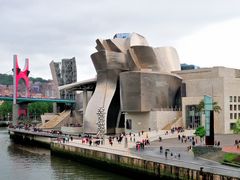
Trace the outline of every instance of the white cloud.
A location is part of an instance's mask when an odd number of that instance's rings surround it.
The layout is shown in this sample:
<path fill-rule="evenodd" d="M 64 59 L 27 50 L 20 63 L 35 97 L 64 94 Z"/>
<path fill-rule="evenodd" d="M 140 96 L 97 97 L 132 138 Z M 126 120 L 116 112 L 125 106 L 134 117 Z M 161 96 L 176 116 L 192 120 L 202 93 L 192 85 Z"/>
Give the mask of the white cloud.
<path fill-rule="evenodd" d="M 239 51 L 240 43 L 240 36 L 238 35 L 240 31 L 240 18 L 235 19 L 214 24 L 206 27 L 190 35 L 180 39 L 176 43 L 176 47 L 178 51 L 180 58 L 181 62 L 198 65 L 202 67 L 222 66 L 236 68 L 240 68 L 240 55 Z"/>
<path fill-rule="evenodd" d="M 163 46 L 175 45 L 176 39 L 186 36 L 213 23 L 222 22 L 236 17 L 240 17 L 240 10 L 239 12 L 240 1 L 236 0 L 231 0 L 231 4 L 228 0 L 203 0 L 199 1 L 185 0 L 171 0 L 167 1 L 163 0 L 151 0 L 147 1 L 131 0 L 132 1 L 124 0 L 120 1 L 104 0 L 79 1 L 73 0 L 20 0 L 0 0 L 0 60 L 1 64 L 0 69 L 0 73 L 4 73 L 12 69 L 12 55 L 18 53 L 21 65 L 26 57 L 30 57 L 30 65 L 31 75 L 38 76 L 45 78 L 51 78 L 49 64 L 51 60 L 59 61 L 63 58 L 67 58 L 76 57 L 78 70 L 78 81 L 96 75 L 89 55 L 95 52 L 95 40 L 98 38 L 111 38 L 115 33 L 122 32 L 136 32 L 144 36 L 148 40 L 149 44 L 156 47 Z M 192 55 L 196 50 L 191 47 L 194 50 L 189 51 L 189 48 L 186 44 L 186 49 L 181 49 L 185 46 L 177 47 L 182 60 L 188 59 L 192 60 Z"/>

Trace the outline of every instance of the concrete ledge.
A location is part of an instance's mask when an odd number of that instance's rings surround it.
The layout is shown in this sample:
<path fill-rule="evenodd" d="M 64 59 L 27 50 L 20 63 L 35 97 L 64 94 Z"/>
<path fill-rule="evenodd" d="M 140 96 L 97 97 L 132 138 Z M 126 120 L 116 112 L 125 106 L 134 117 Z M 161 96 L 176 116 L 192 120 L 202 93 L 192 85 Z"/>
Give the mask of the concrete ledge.
<path fill-rule="evenodd" d="M 94 149 L 73 146 L 66 144 L 54 143 L 54 141 L 51 145 L 51 153 L 57 155 L 58 155 L 89 164 L 92 166 L 96 166 L 106 170 L 115 171 L 122 173 L 120 174 L 125 174 L 129 176 L 140 177 L 162 178 L 167 179 L 225 179 L 230 177 L 224 176 L 206 172 L 202 172 L 198 170 L 160 163 L 152 161 L 146 160 L 140 157 L 134 157 L 121 155 L 108 152 L 104 152 Z"/>
<path fill-rule="evenodd" d="M 222 150 L 222 149 L 221 147 L 209 146 L 194 146 L 192 147 L 193 151 L 193 152 L 195 156 L 199 156 L 210 152 L 218 152 Z"/>
<path fill-rule="evenodd" d="M 74 127 L 68 126 L 70 127 L 66 126 L 62 126 L 61 129 L 62 132 L 68 134 L 73 134 L 77 135 L 82 132 L 83 132 L 83 127 Z"/>

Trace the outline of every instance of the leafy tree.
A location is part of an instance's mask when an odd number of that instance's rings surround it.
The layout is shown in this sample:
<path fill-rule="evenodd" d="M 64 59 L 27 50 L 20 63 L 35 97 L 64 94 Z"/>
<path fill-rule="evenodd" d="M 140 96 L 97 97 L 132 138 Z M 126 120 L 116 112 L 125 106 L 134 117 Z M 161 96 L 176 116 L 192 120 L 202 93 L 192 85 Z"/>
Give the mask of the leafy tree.
<path fill-rule="evenodd" d="M 49 81 L 39 77 L 36 78 L 30 77 L 30 79 L 33 83 L 38 82 L 45 83 Z"/>
<path fill-rule="evenodd" d="M 38 116 L 39 116 L 45 113 L 52 112 L 53 108 L 53 107 L 52 103 L 46 102 L 36 102 L 29 104 L 28 107 L 29 114 L 33 116 L 33 115 Z"/>
<path fill-rule="evenodd" d="M 0 106 L 0 115 L 2 119 L 6 119 L 8 115 L 12 113 L 12 102 L 8 102 L 7 101 L 3 102 Z"/>
<path fill-rule="evenodd" d="M 221 109 L 222 110 L 220 106 L 219 106 L 217 102 L 213 102 L 213 111 L 219 113 L 220 113 Z"/>
<path fill-rule="evenodd" d="M 0 74 L 0 84 L 5 85 L 12 85 L 13 83 L 13 77 L 12 75 L 4 74 Z M 38 77 L 36 78 L 30 77 L 30 79 L 34 84 L 34 82 L 38 82 L 45 83 L 49 81 L 50 80 L 46 80 L 42 78 Z"/>
<path fill-rule="evenodd" d="M 5 85 L 12 85 L 13 83 L 13 76 L 12 75 L 4 74 L 0 74 L 0 84 Z"/>
<path fill-rule="evenodd" d="M 194 133 L 195 135 L 200 137 L 201 143 L 202 141 L 202 140 L 205 136 L 206 135 L 206 131 L 204 127 L 203 126 L 199 126 L 195 131 Z"/>
<path fill-rule="evenodd" d="M 204 100 L 201 100 L 199 104 L 197 106 L 197 111 L 199 112 L 203 112 L 204 110 L 204 105 L 205 107 Z M 220 113 L 221 109 L 221 108 L 218 104 L 217 102 L 213 102 L 213 111 L 219 113 Z"/>
<path fill-rule="evenodd" d="M 237 134 L 240 134 L 240 120 L 239 118 L 236 122 L 236 123 L 233 129 L 233 132 Z"/>
<path fill-rule="evenodd" d="M 204 101 L 202 99 L 197 106 L 197 111 L 199 112 L 203 112 L 204 110 Z"/>

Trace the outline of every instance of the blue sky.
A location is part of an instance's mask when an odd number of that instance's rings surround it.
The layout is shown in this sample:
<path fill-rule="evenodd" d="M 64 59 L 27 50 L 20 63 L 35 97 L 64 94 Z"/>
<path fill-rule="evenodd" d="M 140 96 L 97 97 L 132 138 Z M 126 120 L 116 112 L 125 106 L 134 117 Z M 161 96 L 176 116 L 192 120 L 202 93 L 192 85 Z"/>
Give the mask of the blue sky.
<path fill-rule="evenodd" d="M 135 32 L 144 36 L 152 47 L 172 46 L 175 47 L 179 55 L 181 63 L 195 64 L 201 67 L 223 66 L 235 68 L 240 68 L 240 56 L 238 51 L 240 39 L 239 33 L 240 31 L 240 1 L 236 0 L 167 0 L 150 0 L 146 1 L 140 0 L 123 0 L 119 1 L 105 0 L 91 0 L 87 1 L 81 0 L 10 0 L 0 0 L 0 60 L 1 64 L 0 69 L 0 73 L 10 72 L 12 68 L 12 59 L 14 54 L 18 54 L 20 61 L 20 65 L 24 65 L 24 59 L 28 57 L 30 61 L 31 76 L 51 79 L 51 74 L 49 66 L 50 60 L 59 61 L 63 58 L 77 57 L 78 80 L 94 77 L 96 73 L 91 61 L 90 55 L 95 52 L 96 38 L 105 39 L 112 38 L 115 33 L 124 32 Z"/>

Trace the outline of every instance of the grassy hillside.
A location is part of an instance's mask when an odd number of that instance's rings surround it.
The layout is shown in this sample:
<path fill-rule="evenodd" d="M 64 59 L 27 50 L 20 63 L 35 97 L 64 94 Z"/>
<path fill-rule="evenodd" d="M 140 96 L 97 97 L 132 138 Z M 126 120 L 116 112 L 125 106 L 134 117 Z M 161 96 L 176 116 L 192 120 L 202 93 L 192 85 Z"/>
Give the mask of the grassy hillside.
<path fill-rule="evenodd" d="M 0 84 L 5 85 L 12 85 L 13 83 L 13 79 L 12 75 L 4 74 L 0 74 Z"/>
<path fill-rule="evenodd" d="M 0 84 L 5 85 L 12 85 L 13 83 L 13 79 L 12 75 L 4 74 L 0 74 Z M 33 83 L 35 82 L 39 82 L 44 83 L 49 81 L 38 77 L 36 78 L 30 77 L 30 79 Z"/>

